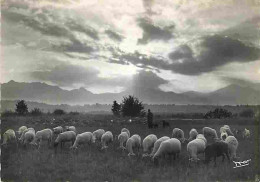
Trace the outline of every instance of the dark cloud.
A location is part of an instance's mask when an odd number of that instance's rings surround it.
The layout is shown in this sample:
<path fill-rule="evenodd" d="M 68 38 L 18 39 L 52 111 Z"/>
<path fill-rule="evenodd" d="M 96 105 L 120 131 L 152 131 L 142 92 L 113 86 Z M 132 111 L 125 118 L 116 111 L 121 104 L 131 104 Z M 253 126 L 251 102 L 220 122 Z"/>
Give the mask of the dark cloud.
<path fill-rule="evenodd" d="M 115 32 L 111 30 L 106 30 L 105 33 L 112 39 L 116 41 L 121 42 L 123 38 L 122 36 Z"/>
<path fill-rule="evenodd" d="M 139 19 L 138 20 L 138 24 L 143 30 L 143 37 L 140 39 L 138 39 L 138 44 L 147 44 L 149 41 L 158 40 L 168 41 L 169 39 L 173 38 L 173 35 L 171 31 L 172 27 L 173 26 L 162 28 L 158 26 L 155 26 L 149 19 L 141 18 Z"/>
<path fill-rule="evenodd" d="M 187 58 L 191 58 L 193 57 L 193 53 L 190 47 L 186 45 L 183 45 L 181 46 L 175 51 L 169 54 L 169 58 L 173 60 L 175 60 Z"/>
<path fill-rule="evenodd" d="M 104 78 L 99 77 L 100 72 L 92 67 L 84 67 L 67 63 L 61 62 L 57 62 L 57 64 L 53 67 L 39 71 L 34 71 L 30 73 L 30 76 L 37 80 L 42 81 L 49 82 L 59 85 L 57 86 L 62 86 L 71 87 L 76 84 L 79 84 L 87 86 L 86 87 L 98 85 L 107 86 L 126 86 L 128 83 L 127 79 L 128 80 L 129 78 L 122 77 Z M 45 68 L 47 68 L 42 66 L 37 69 Z"/>

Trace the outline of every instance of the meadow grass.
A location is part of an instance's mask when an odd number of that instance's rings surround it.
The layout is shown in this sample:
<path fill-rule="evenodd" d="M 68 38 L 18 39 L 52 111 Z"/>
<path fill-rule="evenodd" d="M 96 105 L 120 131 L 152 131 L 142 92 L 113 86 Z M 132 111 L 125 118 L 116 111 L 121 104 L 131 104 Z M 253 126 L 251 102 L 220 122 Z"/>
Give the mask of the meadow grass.
<path fill-rule="evenodd" d="M 149 134 L 156 134 L 158 138 L 164 136 L 171 136 L 172 129 L 176 127 L 183 129 L 185 133 L 185 137 L 188 138 L 188 133 L 191 128 L 196 128 L 200 133 L 203 126 L 209 126 L 216 129 L 218 133 L 221 125 L 228 124 L 232 128 L 240 129 L 249 128 L 252 133 L 251 139 L 248 140 L 238 137 L 239 145 L 237 152 L 240 161 L 251 159 L 250 165 L 248 166 L 234 169 L 234 163 L 226 160 L 222 163 L 221 158 L 218 158 L 216 168 L 211 162 L 208 166 L 203 163 L 203 154 L 198 157 L 202 160 L 196 164 L 194 162 L 188 167 L 188 158 L 186 150 L 186 146 L 182 146 L 182 150 L 179 159 L 172 161 L 167 158 L 159 160 L 159 166 L 156 166 L 152 163 L 150 158 L 143 158 L 140 156 L 128 157 L 126 152 L 118 150 L 119 143 L 116 139 L 107 150 L 102 151 L 100 143 L 82 146 L 76 153 L 69 149 L 70 145 L 69 142 L 61 152 L 60 147 L 55 155 L 53 147 L 48 147 L 45 142 L 39 151 L 33 148 L 29 148 L 25 149 L 22 147 L 17 148 L 12 144 L 2 148 L 1 159 L 1 165 L 2 169 L 1 173 L 2 181 L 47 181 L 51 182 L 66 181 L 114 181 L 118 182 L 131 181 L 135 182 L 144 181 L 202 181 L 255 181 L 255 176 L 260 174 L 258 161 L 254 160 L 259 158 L 259 145 L 255 145 L 259 140 L 259 126 L 252 120 L 226 119 L 228 120 L 168 120 L 170 123 L 170 128 L 163 129 L 160 124 L 159 129 L 148 129 L 146 125 L 137 122 L 127 123 L 109 122 L 114 116 L 82 115 L 75 116 L 69 115 L 58 116 L 48 115 L 40 116 L 8 117 L 2 118 L 1 129 L 4 131 L 9 128 L 16 130 L 23 125 L 34 128 L 38 130 L 45 128 L 52 128 L 59 125 L 65 126 L 70 124 L 76 126 L 78 133 L 88 131 L 92 132 L 99 128 L 111 131 L 114 135 L 120 134 L 120 130 L 124 127 L 128 128 L 132 134 L 139 134 L 142 139 Z"/>

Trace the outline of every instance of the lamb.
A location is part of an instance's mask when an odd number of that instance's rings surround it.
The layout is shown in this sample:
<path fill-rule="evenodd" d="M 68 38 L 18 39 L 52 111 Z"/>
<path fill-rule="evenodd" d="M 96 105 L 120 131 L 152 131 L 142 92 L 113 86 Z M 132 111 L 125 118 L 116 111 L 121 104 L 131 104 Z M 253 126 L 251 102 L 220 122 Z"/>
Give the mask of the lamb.
<path fill-rule="evenodd" d="M 15 131 L 11 129 L 9 129 L 5 131 L 3 135 L 3 141 L 2 145 L 6 145 L 8 143 L 12 141 L 16 143 L 17 146 Z"/>
<path fill-rule="evenodd" d="M 21 126 L 18 130 L 17 132 L 20 137 L 22 133 L 26 130 L 27 130 L 27 127 L 25 126 Z"/>
<path fill-rule="evenodd" d="M 162 142 L 161 143 L 159 148 L 152 158 L 152 161 L 156 164 L 158 164 L 158 159 L 162 156 L 166 156 L 167 154 L 174 157 L 174 161 L 176 158 L 176 156 L 178 156 L 181 150 L 181 143 L 178 139 L 174 138 L 173 138 L 166 140 Z"/>
<path fill-rule="evenodd" d="M 91 144 L 93 140 L 93 136 L 92 132 L 83 132 L 85 133 L 78 134 L 76 137 L 76 139 L 72 147 L 70 148 L 75 150 L 78 149 L 78 146 L 84 144 Z"/>
<path fill-rule="evenodd" d="M 152 148 L 154 147 L 154 143 L 156 142 L 157 138 L 157 136 L 153 134 L 149 134 L 151 135 L 146 136 L 143 141 L 143 153 L 144 151 L 143 157 L 148 156 L 148 153 L 151 153 Z"/>
<path fill-rule="evenodd" d="M 76 137 L 76 133 L 73 131 L 65 131 L 65 132 L 58 134 L 58 135 L 54 143 L 55 152 L 56 154 L 57 149 L 57 147 L 60 143 L 61 150 L 65 142 L 72 142 L 72 146 L 74 144 Z"/>
<path fill-rule="evenodd" d="M 188 140 L 189 142 L 195 139 L 196 139 L 196 138 L 198 134 L 197 130 L 193 128 L 193 129 L 190 130 L 189 135 L 189 139 Z"/>
<path fill-rule="evenodd" d="M 120 147 L 118 147 L 124 150 L 127 148 L 124 147 L 124 143 L 126 143 L 129 138 L 129 136 L 127 132 L 121 132 L 121 133 L 118 137 L 118 139 L 120 143 Z"/>
<path fill-rule="evenodd" d="M 33 140 L 34 142 L 35 134 L 35 130 L 32 128 L 28 128 L 26 132 L 24 133 L 24 137 L 22 141 L 23 141 L 23 145 L 26 147 L 28 144 L 32 144 Z"/>
<path fill-rule="evenodd" d="M 183 130 L 182 130 L 178 128 L 174 128 L 172 132 L 172 138 L 176 138 L 180 140 L 182 144 L 183 143 L 184 143 L 186 139 L 184 138 L 184 134 Z"/>
<path fill-rule="evenodd" d="M 141 137 L 137 134 L 135 134 L 133 135 L 127 140 L 126 145 L 126 146 L 128 153 L 129 151 L 128 156 L 134 156 L 137 154 L 134 154 L 133 150 L 136 149 L 139 154 L 139 150 L 141 146 Z"/>
<path fill-rule="evenodd" d="M 55 134 L 59 134 L 63 132 L 63 130 L 62 126 L 60 126 L 53 128 L 54 135 Z"/>
<path fill-rule="evenodd" d="M 236 151 L 238 146 L 238 142 L 236 138 L 233 136 L 228 136 L 225 140 L 225 141 L 228 145 L 229 154 L 231 159 L 236 159 Z"/>
<path fill-rule="evenodd" d="M 245 130 L 243 132 L 243 138 L 250 138 L 250 129 L 249 131 L 246 127 Z"/>
<path fill-rule="evenodd" d="M 128 135 L 129 138 L 130 136 L 130 131 L 126 128 L 122 128 L 121 130 L 121 134 L 122 132 L 126 132 Z"/>
<path fill-rule="evenodd" d="M 220 133 L 226 132 L 229 136 L 234 136 L 234 135 L 229 126 L 228 125 L 224 125 L 224 126 L 220 128 Z"/>
<path fill-rule="evenodd" d="M 37 131 L 35 135 L 34 141 L 32 143 L 36 145 L 39 145 L 38 149 L 40 149 L 41 143 L 42 145 L 43 140 L 47 141 L 49 146 L 50 146 L 51 142 L 52 142 L 53 132 L 51 129 L 47 128 L 48 129 L 44 129 L 40 131 Z"/>
<path fill-rule="evenodd" d="M 106 132 L 102 129 L 99 129 L 93 132 L 93 143 L 97 142 L 96 141 L 96 140 L 101 141 L 101 139 L 102 135 Z"/>
<path fill-rule="evenodd" d="M 112 142 L 113 142 L 113 135 L 111 131 L 108 131 L 104 133 L 101 138 L 102 148 L 100 149 L 104 149 L 108 148 L 108 144 Z"/>
<path fill-rule="evenodd" d="M 191 141 L 187 144 L 187 151 L 189 156 L 189 160 L 191 161 L 195 161 L 196 162 L 199 160 L 197 156 L 199 155 L 197 154 L 204 153 L 204 151 L 206 147 L 207 141 L 205 137 L 201 134 L 200 134 L 198 135 L 197 135 L 196 139 L 195 139 Z"/>
<path fill-rule="evenodd" d="M 222 162 L 223 162 L 225 158 L 225 154 L 230 162 L 230 160 L 228 152 L 228 145 L 227 143 L 223 141 L 218 141 L 220 142 L 216 142 L 207 146 L 205 150 L 205 162 L 208 163 L 210 162 L 211 157 L 214 157 L 214 162 L 216 167 L 216 158 L 220 156 L 222 156 Z"/>
<path fill-rule="evenodd" d="M 76 130 L 75 126 L 65 126 L 65 130 L 68 131 L 74 131 L 76 134 Z"/>
<path fill-rule="evenodd" d="M 207 140 L 211 140 L 215 141 L 219 139 L 218 138 L 216 130 L 212 128 L 208 127 L 204 127 L 202 130 L 204 136 Z"/>
<path fill-rule="evenodd" d="M 170 139 L 170 137 L 166 136 L 159 138 L 154 144 L 153 150 L 152 151 L 150 155 L 150 157 L 153 157 L 155 153 L 156 153 L 159 148 L 161 143 L 166 140 Z"/>

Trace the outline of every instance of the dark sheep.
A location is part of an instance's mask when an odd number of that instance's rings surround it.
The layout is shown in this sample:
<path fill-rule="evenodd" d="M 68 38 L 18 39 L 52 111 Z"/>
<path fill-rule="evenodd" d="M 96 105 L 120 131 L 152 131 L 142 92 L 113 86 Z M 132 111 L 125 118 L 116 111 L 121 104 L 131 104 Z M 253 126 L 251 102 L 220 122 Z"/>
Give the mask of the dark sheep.
<path fill-rule="evenodd" d="M 169 122 L 165 121 L 165 120 L 162 121 L 163 125 L 163 128 L 167 127 L 171 127 L 170 126 Z"/>
<path fill-rule="evenodd" d="M 218 142 L 213 143 L 207 146 L 205 150 L 205 163 L 209 163 L 211 158 L 214 157 L 214 162 L 216 167 L 216 158 L 220 156 L 222 156 L 222 162 L 223 162 L 225 158 L 225 154 L 230 162 L 230 159 L 228 151 L 228 144 L 226 142 L 222 141 L 218 141 Z"/>

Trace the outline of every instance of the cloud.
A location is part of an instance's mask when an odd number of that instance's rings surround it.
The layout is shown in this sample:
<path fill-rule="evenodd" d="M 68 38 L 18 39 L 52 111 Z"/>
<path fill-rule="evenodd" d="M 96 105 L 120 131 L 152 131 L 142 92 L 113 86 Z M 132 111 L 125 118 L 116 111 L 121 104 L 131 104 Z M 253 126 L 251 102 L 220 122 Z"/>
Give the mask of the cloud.
<path fill-rule="evenodd" d="M 142 28 L 143 32 L 143 35 L 141 39 L 138 39 L 138 44 L 147 44 L 149 41 L 158 40 L 168 41 L 169 39 L 173 38 L 173 35 L 171 31 L 166 27 L 162 28 L 153 24 L 151 20 L 143 18 L 139 18 L 141 19 L 138 19 L 138 25 Z"/>
<path fill-rule="evenodd" d="M 105 30 L 105 33 L 112 39 L 116 41 L 121 42 L 123 38 L 122 36 L 115 32 L 111 30 Z"/>

